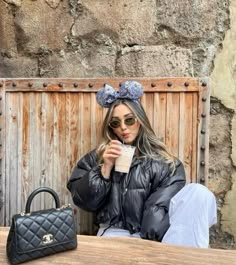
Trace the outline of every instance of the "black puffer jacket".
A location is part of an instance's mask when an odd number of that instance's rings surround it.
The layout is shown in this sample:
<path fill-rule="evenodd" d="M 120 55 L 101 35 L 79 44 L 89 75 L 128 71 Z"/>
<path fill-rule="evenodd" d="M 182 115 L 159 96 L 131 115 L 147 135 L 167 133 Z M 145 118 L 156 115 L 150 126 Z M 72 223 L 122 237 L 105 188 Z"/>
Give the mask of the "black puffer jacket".
<path fill-rule="evenodd" d="M 120 222 L 122 222 L 125 229 L 128 229 L 131 233 L 140 232 L 142 238 L 160 241 L 169 227 L 169 218 L 168 213 L 170 200 L 185 184 L 185 174 L 183 166 L 180 161 L 176 160 L 176 170 L 172 176 L 169 166 L 165 162 L 150 159 L 142 160 L 137 159 L 132 162 L 131 168 L 129 174 L 112 171 L 110 180 L 104 179 L 101 174 L 101 168 L 97 162 L 96 152 L 92 151 L 83 157 L 77 164 L 73 171 L 67 186 L 71 192 L 74 203 L 79 207 L 88 211 L 96 212 L 97 222 L 111 225 Z"/>

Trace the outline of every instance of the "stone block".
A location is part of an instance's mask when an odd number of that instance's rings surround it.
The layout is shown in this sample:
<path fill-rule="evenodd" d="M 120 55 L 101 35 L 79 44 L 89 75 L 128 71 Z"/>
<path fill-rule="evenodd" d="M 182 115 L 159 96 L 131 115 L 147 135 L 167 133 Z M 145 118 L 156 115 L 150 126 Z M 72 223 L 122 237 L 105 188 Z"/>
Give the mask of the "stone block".
<path fill-rule="evenodd" d="M 137 3 L 132 0 L 108 1 L 109 0 L 100 1 L 87 0 L 80 4 L 80 11 L 73 27 L 73 35 L 80 37 L 87 34 L 91 34 L 96 30 L 104 32 L 105 31 L 109 31 L 114 38 L 117 38 L 117 42 L 121 44 L 143 44 L 155 33 L 156 13 L 156 2 L 151 0 L 143 1 L 137 1 Z"/>
<path fill-rule="evenodd" d="M 217 18 L 218 2 L 217 0 L 199 1 L 195 1 L 181 0 L 177 1 L 173 0 L 157 0 L 157 32 L 163 36 L 167 35 L 171 33 L 172 35 L 176 34 L 180 37 L 191 39 L 196 43 L 196 38 L 204 38 L 210 34 L 211 34 L 216 25 Z"/>
<path fill-rule="evenodd" d="M 112 54 L 100 50 L 100 51 L 93 48 L 87 49 L 84 53 L 80 51 L 64 54 L 63 56 L 56 54 L 48 56 L 50 57 L 40 59 L 39 68 L 40 66 L 40 77 L 65 77 L 69 78 L 96 77 L 106 77 L 110 76 L 111 77 L 115 75 L 115 60 L 116 58 L 114 53 Z"/>
<path fill-rule="evenodd" d="M 224 205 L 221 210 L 222 216 L 222 222 L 221 220 L 223 230 L 231 234 L 236 238 L 236 222 L 235 224 L 236 216 L 235 206 L 236 202 L 236 173 L 233 173 L 232 176 L 232 184 L 230 192 L 229 190 L 225 197 L 225 201 Z"/>
<path fill-rule="evenodd" d="M 160 46 L 141 46 L 127 47 L 123 49 L 120 56 L 117 60 L 117 75 L 121 76 L 142 77 L 144 76 L 147 77 L 184 76 L 192 76 L 192 70 L 191 52 L 190 50 L 173 46 Z"/>
<path fill-rule="evenodd" d="M 209 127 L 210 125 L 209 150 L 210 153 L 209 158 L 209 178 L 208 185 L 211 190 L 217 195 L 223 194 L 229 190 L 232 184 L 231 176 L 233 169 L 232 162 L 230 158 L 231 152 L 231 139 L 230 141 L 231 133 L 231 126 L 232 112 L 225 107 L 219 100 L 215 98 L 211 98 L 211 107 L 210 111 L 211 113 L 210 122 Z"/>
<path fill-rule="evenodd" d="M 40 46 L 42 45 L 47 46 L 49 50 L 58 50 L 63 49 L 66 45 L 64 38 L 69 34 L 71 26 L 73 23 L 73 18 L 70 13 L 69 5 L 67 1 L 61 1 L 58 3 L 55 1 L 23 1 L 21 6 L 15 14 L 15 20 L 16 36 L 17 42 L 18 52 L 23 53 L 37 53 Z"/>
<path fill-rule="evenodd" d="M 7 58 L 5 57 L 0 59 L 0 76 L 3 78 L 18 78 L 23 77 L 37 77 L 38 71 L 38 64 L 36 59 L 27 58 L 27 57 Z"/>
<path fill-rule="evenodd" d="M 16 53 L 17 49 L 16 41 L 15 38 L 15 34 L 14 19 L 11 8 L 10 7 L 6 2 L 2 1 L 0 1 L 0 52 L 1 54 L 5 54 L 10 57 L 12 53 Z"/>

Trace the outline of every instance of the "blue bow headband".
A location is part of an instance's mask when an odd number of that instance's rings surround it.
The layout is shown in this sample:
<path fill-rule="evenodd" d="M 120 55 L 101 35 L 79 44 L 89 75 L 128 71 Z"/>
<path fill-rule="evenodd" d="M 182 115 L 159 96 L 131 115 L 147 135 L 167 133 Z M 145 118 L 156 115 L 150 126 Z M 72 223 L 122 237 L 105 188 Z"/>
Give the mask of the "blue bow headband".
<path fill-rule="evenodd" d="M 98 104 L 99 104 L 103 107 L 108 108 L 112 105 L 112 103 L 118 99 L 129 99 L 133 101 L 137 101 L 143 94 L 143 89 L 142 85 L 138 82 L 134 81 L 126 81 L 121 84 L 119 91 L 117 91 L 112 87 L 109 85 L 105 84 L 105 86 L 97 92 L 96 97 Z"/>

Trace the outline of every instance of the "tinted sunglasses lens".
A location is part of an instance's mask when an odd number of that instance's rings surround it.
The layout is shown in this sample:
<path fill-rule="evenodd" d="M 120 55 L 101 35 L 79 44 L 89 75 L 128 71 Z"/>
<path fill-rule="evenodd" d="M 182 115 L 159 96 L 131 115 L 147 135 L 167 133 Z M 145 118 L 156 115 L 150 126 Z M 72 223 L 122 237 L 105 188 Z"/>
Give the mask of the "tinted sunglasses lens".
<path fill-rule="evenodd" d="M 134 125 L 136 121 L 136 119 L 132 117 L 125 119 L 125 124 L 129 126 Z"/>
<path fill-rule="evenodd" d="M 131 118 L 126 118 L 124 121 L 124 123 L 128 126 L 134 125 L 136 121 L 137 120 L 133 117 L 129 117 Z M 117 120 L 113 120 L 109 123 L 110 127 L 115 128 L 116 128 L 120 127 L 121 123 L 121 121 Z"/>
<path fill-rule="evenodd" d="M 116 120 L 114 120 L 109 123 L 110 127 L 114 128 L 118 128 L 120 125 L 121 124 L 120 121 Z"/>

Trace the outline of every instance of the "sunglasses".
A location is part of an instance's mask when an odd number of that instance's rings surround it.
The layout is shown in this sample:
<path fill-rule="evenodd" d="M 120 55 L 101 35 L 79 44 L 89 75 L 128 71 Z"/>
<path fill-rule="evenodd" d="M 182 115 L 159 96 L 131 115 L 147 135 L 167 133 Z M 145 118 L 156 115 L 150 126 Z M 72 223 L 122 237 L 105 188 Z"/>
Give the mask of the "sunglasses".
<path fill-rule="evenodd" d="M 124 124 L 128 126 L 131 126 L 135 124 L 137 120 L 135 117 L 129 117 L 124 119 Z M 109 126 L 114 129 L 120 127 L 121 125 L 121 120 L 115 119 L 113 121 L 112 119 L 109 123 Z"/>

